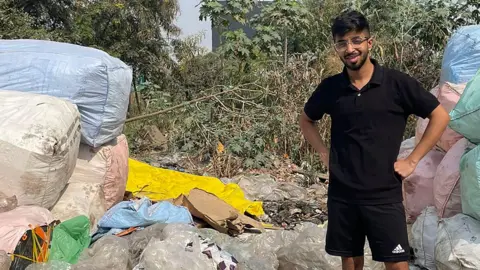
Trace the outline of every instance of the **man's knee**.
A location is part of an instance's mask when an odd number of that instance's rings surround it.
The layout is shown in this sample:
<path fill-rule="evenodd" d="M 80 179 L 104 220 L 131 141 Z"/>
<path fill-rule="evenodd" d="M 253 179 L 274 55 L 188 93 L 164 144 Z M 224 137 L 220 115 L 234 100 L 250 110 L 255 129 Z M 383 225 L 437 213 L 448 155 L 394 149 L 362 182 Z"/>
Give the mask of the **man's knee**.
<path fill-rule="evenodd" d="M 342 270 L 362 270 L 364 265 L 364 257 L 362 256 L 358 257 L 342 257 Z"/>

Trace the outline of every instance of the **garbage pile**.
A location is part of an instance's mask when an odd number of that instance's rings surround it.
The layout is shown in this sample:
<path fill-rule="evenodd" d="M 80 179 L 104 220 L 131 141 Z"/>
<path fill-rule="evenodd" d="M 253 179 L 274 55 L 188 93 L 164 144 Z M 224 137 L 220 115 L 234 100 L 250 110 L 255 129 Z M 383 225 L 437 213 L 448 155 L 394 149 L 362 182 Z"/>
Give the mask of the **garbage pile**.
<path fill-rule="evenodd" d="M 480 190 L 480 113 L 480 25 L 461 27 L 450 39 L 445 50 L 440 83 L 431 91 L 450 114 L 451 120 L 436 146 L 421 160 L 413 174 L 403 181 L 404 201 L 408 222 L 413 223 L 411 232 L 412 238 L 411 244 L 415 254 L 415 264 L 426 269 L 480 269 L 480 202 L 479 198 Z M 416 129 L 415 137 L 404 141 L 400 150 L 399 158 L 407 157 L 422 137 L 429 119 L 418 119 Z"/>
<path fill-rule="evenodd" d="M 122 133 L 127 111 L 133 70 L 121 61 L 99 50 L 57 42 L 25 40 L 11 41 L 0 41 L 0 90 L 0 105 L 0 185 L 0 270 L 87 269 L 199 269 L 296 270 L 341 268 L 341 259 L 327 255 L 324 248 L 327 219 L 326 206 L 327 188 L 320 184 L 304 187 L 287 182 L 278 182 L 267 175 L 243 175 L 228 179 L 194 175 L 172 169 L 159 168 L 130 158 L 127 139 Z M 436 147 L 421 161 L 414 173 L 403 181 L 405 206 L 411 229 L 409 233 L 415 254 L 415 264 L 423 269 L 480 269 L 480 199 L 480 127 L 480 52 L 480 26 L 462 27 L 453 35 L 446 48 L 440 84 L 431 91 L 450 113 L 452 120 Z M 403 141 L 398 158 L 407 157 L 424 134 L 428 120 L 418 119 L 415 137 Z M 384 269 L 384 265 L 373 261 L 367 240 L 365 269 L 374 270 Z"/>

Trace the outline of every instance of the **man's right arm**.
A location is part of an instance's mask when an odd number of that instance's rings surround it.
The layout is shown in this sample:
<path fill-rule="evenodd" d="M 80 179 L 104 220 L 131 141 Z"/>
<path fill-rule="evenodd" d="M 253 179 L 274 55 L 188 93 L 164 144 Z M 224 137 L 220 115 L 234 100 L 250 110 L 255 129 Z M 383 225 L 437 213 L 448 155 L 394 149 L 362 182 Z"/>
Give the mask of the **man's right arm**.
<path fill-rule="evenodd" d="M 329 150 L 325 145 L 315 124 L 315 122 L 323 118 L 324 114 L 329 113 L 328 107 L 331 103 L 328 92 L 329 94 L 328 78 L 327 80 L 323 80 L 317 88 L 313 93 L 306 103 L 304 109 L 301 114 L 300 119 L 300 128 L 304 136 L 307 141 L 316 151 L 320 156 L 321 160 L 325 165 L 325 166 L 329 167 Z"/>
<path fill-rule="evenodd" d="M 314 121 L 308 117 L 306 113 L 303 111 L 300 117 L 300 127 L 304 137 L 317 152 L 320 156 L 321 161 L 322 161 L 328 169 L 329 166 L 329 149 L 325 145 L 316 126 Z"/>

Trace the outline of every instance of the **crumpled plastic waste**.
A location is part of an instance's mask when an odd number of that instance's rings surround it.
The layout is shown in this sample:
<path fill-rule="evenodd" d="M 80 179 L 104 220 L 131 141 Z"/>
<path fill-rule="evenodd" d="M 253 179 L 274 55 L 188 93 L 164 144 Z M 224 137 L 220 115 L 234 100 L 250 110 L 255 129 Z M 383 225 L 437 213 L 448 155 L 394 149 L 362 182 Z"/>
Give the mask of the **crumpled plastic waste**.
<path fill-rule="evenodd" d="M 130 262 L 128 240 L 114 236 L 106 236 L 101 239 L 90 248 L 84 251 L 76 264 L 72 264 L 65 262 L 52 260 L 47 263 L 37 264 L 31 264 L 26 270 L 83 270 L 87 269 L 92 270 L 103 270 L 107 269 L 124 270 L 132 269 Z"/>
<path fill-rule="evenodd" d="M 16 196 L 13 196 L 9 197 L 4 194 L 5 193 L 0 192 L 0 213 L 10 211 L 16 208 L 18 204 L 18 201 Z"/>
<path fill-rule="evenodd" d="M 92 237 L 92 242 L 96 241 L 103 236 L 116 234 L 124 229 L 135 227 L 146 227 L 156 223 L 162 223 L 166 224 L 173 223 L 186 223 L 193 224 L 193 219 L 189 211 L 184 207 L 180 206 L 176 206 L 167 201 L 164 201 L 153 204 L 148 198 L 142 198 L 144 199 L 133 201 L 123 201 L 108 210 L 98 223 L 99 229 Z"/>
<path fill-rule="evenodd" d="M 0 250 L 0 270 L 9 270 L 11 265 L 11 259 L 4 250 Z"/>
<path fill-rule="evenodd" d="M 214 230 L 210 229 L 200 229 L 200 234 L 204 237 L 210 239 L 218 245 L 221 249 L 226 251 L 233 255 L 238 262 L 238 269 L 253 270 L 276 270 L 279 265 L 276 253 L 282 246 L 289 244 L 295 240 L 298 236 L 298 232 L 283 230 L 267 231 L 261 234 L 244 234 L 235 238 L 229 237 Z M 310 226 L 317 226 L 313 224 Z"/>
<path fill-rule="evenodd" d="M 123 238 L 127 240 L 130 248 L 130 259 L 133 266 L 139 264 L 140 257 L 143 252 L 150 241 L 150 240 L 154 238 L 159 239 L 163 239 L 163 230 L 168 225 L 159 223 L 150 226 L 144 229 L 123 237 Z"/>
<path fill-rule="evenodd" d="M 88 217 L 84 216 L 79 216 L 63 222 L 54 228 L 50 251 L 49 260 L 60 261 L 75 264 L 78 260 L 79 257 L 84 250 L 90 246 L 90 221 Z"/>
<path fill-rule="evenodd" d="M 277 251 L 277 255 L 279 262 L 279 270 L 332 270 L 341 269 L 341 258 L 328 255 L 325 251 L 325 242 L 326 226 L 312 226 L 312 224 L 305 224 L 295 230 L 299 231 L 299 235 L 292 243 L 281 248 Z M 371 256 L 371 252 L 367 241 L 365 248 L 365 255 L 364 270 L 377 270 L 384 269 L 384 265 L 382 263 L 374 262 Z"/>
<path fill-rule="evenodd" d="M 270 176 L 266 175 L 241 175 L 234 180 L 238 181 L 238 185 L 244 190 L 246 198 L 250 200 L 273 201 L 279 201 L 287 199 L 290 200 L 306 200 L 307 191 L 305 188 L 295 185 L 291 183 L 283 182 L 278 182 Z"/>
<path fill-rule="evenodd" d="M 180 269 L 199 270 L 218 269 L 214 262 L 201 252 L 201 248 L 200 239 L 195 231 L 194 227 L 189 228 L 185 226 L 178 226 L 172 224 L 165 227 L 163 231 L 163 235 L 164 239 L 152 238 L 141 255 L 140 262 L 139 264 L 135 266 L 134 270 L 163 269 Z M 173 258 L 182 258 L 180 259 L 171 259 Z"/>

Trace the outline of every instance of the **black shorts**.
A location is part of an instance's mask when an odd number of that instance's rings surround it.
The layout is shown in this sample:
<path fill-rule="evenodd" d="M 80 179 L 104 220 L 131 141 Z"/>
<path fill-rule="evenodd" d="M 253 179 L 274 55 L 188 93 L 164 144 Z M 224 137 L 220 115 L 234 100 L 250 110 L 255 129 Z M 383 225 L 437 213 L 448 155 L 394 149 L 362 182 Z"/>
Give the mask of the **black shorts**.
<path fill-rule="evenodd" d="M 399 203 L 378 205 L 360 205 L 350 204 L 329 200 L 328 203 L 328 220 L 326 242 L 326 252 L 334 256 L 351 257 L 364 256 L 365 239 L 367 238 L 372 252 L 372 257 L 374 261 L 385 262 L 397 262 L 408 261 L 410 257 L 410 250 L 409 246 L 405 213 L 403 204 Z"/>

